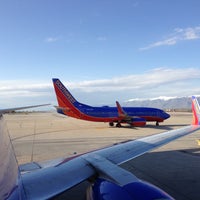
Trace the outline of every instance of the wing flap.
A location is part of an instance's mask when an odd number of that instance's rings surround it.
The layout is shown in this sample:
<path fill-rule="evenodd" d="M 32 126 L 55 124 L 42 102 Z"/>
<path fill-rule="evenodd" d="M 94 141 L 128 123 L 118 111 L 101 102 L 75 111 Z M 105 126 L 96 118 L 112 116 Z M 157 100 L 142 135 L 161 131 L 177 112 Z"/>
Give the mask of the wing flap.
<path fill-rule="evenodd" d="M 87 161 L 86 161 L 80 157 L 71 160 L 60 164 L 56 166 L 44 168 L 39 170 L 33 171 L 29 173 L 22 174 L 22 180 L 26 195 L 27 200 L 28 199 L 47 199 L 55 196 L 74 186 L 90 177 L 96 173 L 94 168 L 93 168 L 89 165 Z"/>
<path fill-rule="evenodd" d="M 100 175 L 109 179 L 117 184 L 122 186 L 128 184 L 132 182 L 137 182 L 138 180 L 138 178 L 131 173 L 132 172 L 127 171 L 113 163 L 103 157 L 100 156 L 94 153 L 92 154 L 87 154 L 81 157 L 84 157 L 98 172 Z"/>

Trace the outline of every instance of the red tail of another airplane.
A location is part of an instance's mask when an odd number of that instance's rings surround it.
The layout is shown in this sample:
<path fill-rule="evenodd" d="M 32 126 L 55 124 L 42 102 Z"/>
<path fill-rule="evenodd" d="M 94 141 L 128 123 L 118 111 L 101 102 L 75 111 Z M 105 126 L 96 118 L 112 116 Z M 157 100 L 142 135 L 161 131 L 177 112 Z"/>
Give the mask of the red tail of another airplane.
<path fill-rule="evenodd" d="M 200 109 L 199 104 L 196 98 L 197 97 L 192 96 L 192 106 L 193 118 L 192 125 L 200 125 Z"/>
<path fill-rule="evenodd" d="M 59 79 L 54 78 L 53 81 L 55 91 L 58 103 L 57 112 L 62 114 L 77 118 L 80 118 L 81 112 L 75 107 L 80 104 L 72 95 L 62 83 Z"/>
<path fill-rule="evenodd" d="M 57 98 L 59 106 L 61 107 L 65 107 L 67 106 L 71 107 L 72 106 L 77 102 L 76 100 L 66 88 L 59 79 L 53 79 L 53 82 Z"/>

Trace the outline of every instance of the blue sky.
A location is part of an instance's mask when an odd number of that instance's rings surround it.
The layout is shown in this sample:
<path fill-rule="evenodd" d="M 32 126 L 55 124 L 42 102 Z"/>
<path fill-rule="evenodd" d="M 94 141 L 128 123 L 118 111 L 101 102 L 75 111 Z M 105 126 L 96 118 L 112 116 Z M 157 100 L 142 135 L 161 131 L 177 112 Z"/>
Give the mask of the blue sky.
<path fill-rule="evenodd" d="M 0 0 L 0 67 L 1 71 L 0 90 L 0 106 L 5 107 L 43 103 L 57 104 L 55 98 L 51 81 L 53 77 L 60 78 L 69 88 L 76 98 L 85 103 L 96 105 L 114 104 L 117 99 L 121 102 L 136 98 L 154 98 L 162 96 L 186 96 L 200 94 L 200 11 L 200 0 L 171 0 L 165 1 L 153 0 L 44 0 Z"/>

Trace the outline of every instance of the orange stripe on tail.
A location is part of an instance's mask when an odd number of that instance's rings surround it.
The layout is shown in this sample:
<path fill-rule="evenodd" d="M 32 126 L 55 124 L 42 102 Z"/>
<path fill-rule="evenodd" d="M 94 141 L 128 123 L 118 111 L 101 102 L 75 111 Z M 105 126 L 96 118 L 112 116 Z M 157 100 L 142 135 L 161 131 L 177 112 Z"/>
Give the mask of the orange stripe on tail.
<path fill-rule="evenodd" d="M 192 96 L 192 106 L 193 118 L 192 125 L 200 125 L 200 119 L 199 121 L 200 117 L 200 111 L 199 104 L 195 96 Z"/>

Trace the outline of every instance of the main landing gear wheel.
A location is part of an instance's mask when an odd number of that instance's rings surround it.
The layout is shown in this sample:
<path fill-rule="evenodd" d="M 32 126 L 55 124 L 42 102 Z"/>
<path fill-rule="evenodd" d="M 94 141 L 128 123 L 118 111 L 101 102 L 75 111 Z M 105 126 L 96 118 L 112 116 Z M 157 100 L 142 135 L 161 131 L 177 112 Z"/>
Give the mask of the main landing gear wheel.
<path fill-rule="evenodd" d="M 159 126 L 159 122 L 156 122 L 156 126 Z"/>
<path fill-rule="evenodd" d="M 112 126 L 110 127 L 114 126 L 114 123 L 113 122 L 109 122 L 109 126 Z"/>
<path fill-rule="evenodd" d="M 116 127 L 120 128 L 122 126 L 120 125 L 122 124 L 118 123 L 117 122 Z"/>

